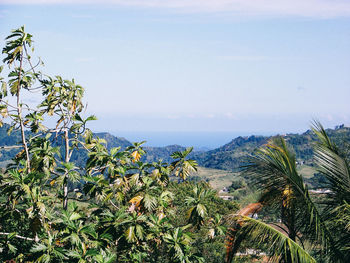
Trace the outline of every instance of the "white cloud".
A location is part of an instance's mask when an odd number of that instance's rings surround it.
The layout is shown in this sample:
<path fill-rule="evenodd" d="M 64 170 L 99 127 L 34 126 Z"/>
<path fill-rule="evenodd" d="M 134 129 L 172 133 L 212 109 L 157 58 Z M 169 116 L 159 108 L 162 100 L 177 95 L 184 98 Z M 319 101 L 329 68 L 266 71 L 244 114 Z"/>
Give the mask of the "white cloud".
<path fill-rule="evenodd" d="M 205 118 L 211 119 L 215 118 L 215 115 L 213 114 L 208 114 L 204 116 L 206 117 Z"/>
<path fill-rule="evenodd" d="M 133 6 L 138 7 L 161 8 L 173 9 L 184 12 L 196 12 L 217 13 L 217 12 L 233 14 L 239 16 L 295 16 L 325 18 L 344 16 L 350 16 L 350 0 L 261 0 L 98 0 L 23 0 L 0 0 L 0 4 L 99 4 L 112 4 L 120 6 Z"/>
<path fill-rule="evenodd" d="M 233 120 L 238 120 L 237 116 L 236 116 L 230 112 L 227 112 L 225 115 L 226 118 Z"/>

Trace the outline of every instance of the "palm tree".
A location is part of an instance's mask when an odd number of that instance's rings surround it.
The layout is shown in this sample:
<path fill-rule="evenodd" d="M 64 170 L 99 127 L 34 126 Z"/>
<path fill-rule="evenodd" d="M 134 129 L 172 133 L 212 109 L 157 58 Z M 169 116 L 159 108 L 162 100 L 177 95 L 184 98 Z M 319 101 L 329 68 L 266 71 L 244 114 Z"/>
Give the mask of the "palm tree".
<path fill-rule="evenodd" d="M 230 262 L 244 240 L 248 238 L 252 239 L 252 244 L 257 248 L 261 247 L 262 242 L 270 241 L 274 245 L 265 247 L 271 256 L 276 261 L 289 262 L 313 262 L 315 261 L 305 249 L 304 243 L 306 238 L 311 238 L 319 241 L 323 244 L 329 245 L 329 232 L 322 221 L 317 208 L 310 196 L 306 185 L 297 170 L 295 157 L 288 148 L 283 138 L 277 137 L 272 140 L 265 146 L 259 149 L 246 166 L 243 167 L 244 173 L 252 177 L 255 183 L 262 193 L 258 202 L 255 206 L 259 209 L 263 206 L 272 206 L 279 207 L 281 215 L 281 225 L 273 226 L 247 216 L 256 213 L 248 207 L 232 217 L 235 227 L 229 231 L 231 240 L 228 245 L 228 250 L 227 261 Z M 275 228 L 281 228 L 280 231 Z"/>
<path fill-rule="evenodd" d="M 313 129 L 319 140 L 315 147 L 315 159 L 319 168 L 319 172 L 324 175 L 327 181 L 323 188 L 327 190 L 324 196 L 321 200 L 320 204 L 323 210 L 322 216 L 324 221 L 332 234 L 332 248 L 329 255 L 333 258 L 340 258 L 344 262 L 350 262 L 350 229 L 349 225 L 350 221 L 350 164 L 349 157 L 338 148 L 329 138 L 325 130 L 319 122 L 315 122 Z"/>
<path fill-rule="evenodd" d="M 317 202 L 310 196 L 307 186 L 303 181 L 303 177 L 297 172 L 294 155 L 288 149 L 285 142 L 282 138 L 276 138 L 258 151 L 244 168 L 245 173 L 253 176 L 256 184 L 262 192 L 259 202 L 255 204 L 251 204 L 232 217 L 233 224 L 228 235 L 227 262 L 231 262 L 234 254 L 246 240 L 250 246 L 266 249 L 275 261 L 290 262 L 316 262 L 307 251 L 312 249 L 327 262 L 350 262 L 350 256 L 350 226 L 349 222 L 350 216 L 350 165 L 346 155 L 342 153 L 336 145 L 332 143 L 323 127 L 320 123 L 315 122 L 313 129 L 318 139 L 315 149 L 315 159 L 320 171 L 329 182 L 324 186 L 326 194 L 318 197 Z M 282 223 L 279 230 L 274 226 L 248 216 L 267 205 L 277 205 L 280 209 Z M 306 247 L 306 241 L 311 245 Z"/>
<path fill-rule="evenodd" d="M 302 246 L 288 237 L 285 233 L 278 230 L 271 225 L 259 220 L 254 219 L 248 216 L 259 211 L 262 206 L 261 203 L 254 203 L 249 205 L 236 214 L 231 217 L 231 228 L 228 228 L 226 244 L 226 262 L 232 262 L 235 254 L 241 247 L 244 242 L 248 241 L 248 247 L 250 247 L 267 250 L 268 253 L 272 262 L 303 262 L 308 263 L 316 261 Z"/>

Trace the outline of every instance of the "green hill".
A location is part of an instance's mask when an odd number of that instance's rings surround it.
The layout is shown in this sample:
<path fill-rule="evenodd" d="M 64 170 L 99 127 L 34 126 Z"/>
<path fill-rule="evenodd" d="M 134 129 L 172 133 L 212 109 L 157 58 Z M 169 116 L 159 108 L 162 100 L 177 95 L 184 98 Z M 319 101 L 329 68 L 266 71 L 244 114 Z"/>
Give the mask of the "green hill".
<path fill-rule="evenodd" d="M 21 137 L 19 131 L 15 131 L 8 135 L 7 132 L 10 126 L 8 124 L 4 124 L 0 129 L 0 167 L 5 167 L 14 156 L 18 153 L 18 149 L 7 149 L 6 146 L 20 145 Z M 106 132 L 96 133 L 93 135 L 105 140 L 107 145 L 108 149 L 115 147 L 121 147 L 123 150 L 127 147 L 132 145 L 132 143 L 122 137 L 117 137 L 110 134 Z M 84 165 L 87 158 L 87 152 L 82 148 L 78 151 L 74 151 L 71 160 L 75 162 L 76 164 L 80 166 Z M 63 139 L 59 136 L 52 136 L 51 138 L 54 146 L 61 146 L 63 143 Z M 27 134 L 30 135 L 30 133 L 28 130 Z"/>
<path fill-rule="evenodd" d="M 273 136 L 253 136 L 246 137 L 237 137 L 230 142 L 216 149 L 210 151 L 194 154 L 193 158 L 196 159 L 199 164 L 204 167 L 234 171 L 238 171 L 240 166 L 243 165 L 247 157 L 255 151 L 260 146 L 267 143 Z M 312 166 L 313 154 L 313 144 L 317 137 L 309 130 L 302 134 L 290 134 L 282 135 L 295 152 L 298 161 L 300 165 Z M 336 143 L 345 149 L 350 149 L 349 145 L 350 141 L 350 129 L 342 125 L 334 129 L 327 129 L 330 138 Z"/>
<path fill-rule="evenodd" d="M 178 151 L 184 151 L 186 148 L 182 146 L 178 145 L 168 145 L 170 146 L 160 147 L 146 147 L 144 148 L 147 153 L 148 154 L 144 157 L 145 161 L 150 162 L 159 161 L 157 160 L 161 159 L 165 162 L 171 163 L 173 160 L 170 156 L 173 152 Z"/>
<path fill-rule="evenodd" d="M 230 142 L 216 149 L 208 151 L 193 152 L 190 157 L 196 160 L 200 166 L 208 168 L 225 170 L 235 172 L 239 171 L 239 167 L 245 162 L 247 157 L 255 151 L 260 146 L 267 143 L 273 136 L 253 136 L 246 137 L 237 137 Z M 307 177 L 312 177 L 315 171 L 312 167 L 313 151 L 312 146 L 316 139 L 312 131 L 309 130 L 301 134 L 290 134 L 282 135 L 295 152 L 299 164 L 299 169 L 303 171 Z M 175 151 L 183 151 L 185 147 L 178 145 L 170 145 L 163 147 L 144 147 L 147 154 L 143 161 L 152 162 L 161 159 L 166 162 L 172 162 L 170 155 Z M 350 129 L 341 125 L 333 129 L 328 129 L 327 132 L 332 140 L 349 152 L 350 134 Z M 105 140 L 109 149 L 113 147 L 120 147 L 124 149 L 133 144 L 123 137 L 118 137 L 106 132 L 93 134 Z M 19 132 L 14 132 L 8 137 L 7 132 L 9 125 L 5 124 L 0 129 L 0 146 L 18 145 L 20 138 Z M 18 151 L 17 149 L 1 149 L 0 156 L 0 166 L 4 166 Z M 83 165 L 87 157 L 86 151 L 82 149 L 79 151 L 75 151 L 71 159 L 79 165 Z M 59 145 L 62 143 L 60 137 L 52 139 Z"/>

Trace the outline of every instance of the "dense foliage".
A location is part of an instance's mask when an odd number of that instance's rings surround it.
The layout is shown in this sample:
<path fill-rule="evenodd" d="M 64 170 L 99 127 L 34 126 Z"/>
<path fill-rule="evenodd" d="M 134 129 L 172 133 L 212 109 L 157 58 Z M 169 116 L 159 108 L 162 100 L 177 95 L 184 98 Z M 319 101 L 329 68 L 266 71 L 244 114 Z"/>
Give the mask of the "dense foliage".
<path fill-rule="evenodd" d="M 227 144 L 213 150 L 201 153 L 196 153 L 191 157 L 197 161 L 199 165 L 204 167 L 237 171 L 241 169 L 239 168 L 247 162 L 247 156 L 253 154 L 256 149 L 265 144 L 273 138 L 273 136 L 251 136 L 247 137 L 237 137 Z M 312 166 L 314 165 L 313 158 L 314 153 L 313 146 L 317 141 L 317 136 L 310 130 L 301 134 L 287 134 L 282 136 L 291 150 L 295 153 L 297 162 Z M 349 146 L 350 128 L 341 125 L 335 129 L 327 129 L 327 133 L 330 138 L 346 152 L 347 152 L 350 147 Z"/>
<path fill-rule="evenodd" d="M 94 115 L 84 118 L 82 114 L 84 107 L 82 100 L 84 89 L 73 80 L 66 80 L 59 76 L 52 77 L 44 75 L 39 69 L 41 62 L 33 63 L 32 59 L 33 45 L 32 36 L 21 27 L 9 35 L 3 51 L 6 68 L 0 67 L 3 72 L 8 71 L 6 78 L 0 78 L 2 85 L 0 96 L 1 126 L 6 119 L 8 132 L 13 134 L 11 141 L 14 145 L 8 145 L 2 150 L 18 152 L 0 176 L 0 261 L 13 260 L 17 262 L 201 262 L 222 262 L 224 255 L 224 239 L 226 228 L 222 216 L 237 209 L 237 204 L 227 201 L 221 200 L 207 184 L 186 182 L 187 177 L 196 169 L 197 163 L 187 158 L 193 148 L 189 148 L 171 154 L 172 163 L 168 164 L 161 161 L 151 163 L 142 161 L 146 153 L 141 143 L 125 144 L 123 148 L 107 146 L 102 134 L 93 135 L 86 125 L 90 121 L 95 120 Z M 41 92 L 42 101 L 38 106 L 26 104 L 25 100 L 32 91 Z M 46 127 L 45 120 L 49 117 L 55 121 L 55 128 Z M 171 176 L 177 179 L 170 182 Z"/>
<path fill-rule="evenodd" d="M 284 139 L 280 137 L 273 140 L 258 150 L 243 169 L 246 175 L 250 176 L 261 194 L 257 203 L 250 204 L 232 216 L 232 226 L 229 231 L 228 261 L 232 260 L 236 252 L 243 248 L 253 248 L 259 251 L 265 251 L 272 261 L 281 262 L 350 262 L 350 230 L 349 226 L 350 212 L 349 208 L 350 196 L 350 164 L 347 152 L 344 152 L 331 141 L 323 127 L 319 123 L 315 123 L 313 131 L 319 140 L 315 147 L 315 158 L 319 173 L 323 175 L 325 179 L 320 192 L 312 193 L 305 182 L 303 175 L 299 173 L 296 167 L 296 158 L 294 154 L 288 147 Z M 258 213 L 263 216 L 261 220 L 257 220 L 253 215 Z M 269 208 L 264 213 L 260 213 L 263 208 Z M 275 218 L 276 213 L 280 216 Z M 266 213 L 268 210 L 271 214 Z"/>

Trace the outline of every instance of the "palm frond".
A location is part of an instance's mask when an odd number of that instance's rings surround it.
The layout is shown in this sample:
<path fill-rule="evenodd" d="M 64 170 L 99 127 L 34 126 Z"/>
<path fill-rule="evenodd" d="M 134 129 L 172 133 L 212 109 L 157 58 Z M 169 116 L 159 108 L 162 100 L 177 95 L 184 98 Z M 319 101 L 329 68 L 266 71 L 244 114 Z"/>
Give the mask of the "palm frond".
<path fill-rule="evenodd" d="M 350 169 L 349 164 L 345 158 L 345 157 L 338 148 L 330 139 L 321 124 L 316 122 L 313 129 L 319 140 L 319 141 L 315 146 L 315 158 L 317 163 L 319 167 L 319 171 L 329 180 L 325 187 L 330 191 L 328 196 L 331 202 L 330 205 L 337 204 L 341 204 L 345 201 L 350 203 Z"/>
<path fill-rule="evenodd" d="M 227 262 L 231 262 L 234 256 L 241 247 L 243 241 L 249 239 L 250 248 L 260 249 L 262 248 L 266 249 L 267 255 L 269 255 L 272 262 L 280 262 L 281 259 L 290 260 L 287 262 L 310 263 L 317 261 L 304 249 L 297 243 L 284 234 L 273 227 L 261 221 L 245 216 L 238 215 L 232 218 L 236 222 L 237 222 L 243 226 L 239 230 L 235 231 L 231 228 L 231 241 L 233 243 L 228 252 L 227 257 Z"/>
<path fill-rule="evenodd" d="M 277 137 L 271 141 L 266 145 L 258 150 L 255 155 L 251 157 L 248 163 L 243 168 L 243 172 L 252 178 L 254 182 L 263 193 L 259 201 L 263 204 L 277 203 L 281 203 L 286 200 L 286 190 L 288 190 L 288 199 L 292 199 L 294 204 L 298 211 L 302 211 L 302 216 L 299 216 L 300 224 L 305 230 L 306 228 L 310 236 L 321 243 L 323 247 L 328 247 L 331 239 L 330 234 L 321 217 L 316 205 L 310 197 L 307 185 L 304 183 L 303 178 L 298 172 L 296 168 L 295 156 L 288 148 L 283 138 Z"/>
<path fill-rule="evenodd" d="M 345 262 L 350 260 L 350 250 L 348 246 L 350 239 L 350 235 L 348 229 L 349 224 L 346 220 L 350 218 L 347 208 L 350 201 L 350 166 L 345 154 L 331 141 L 322 125 L 318 122 L 315 122 L 313 129 L 319 140 L 315 146 L 315 159 L 320 171 L 326 178 L 327 182 L 324 187 L 328 191 L 322 197 L 322 204 L 326 205 L 323 211 L 323 217 L 325 222 L 333 235 L 332 236 L 332 244 L 329 254 L 333 261 Z"/>

